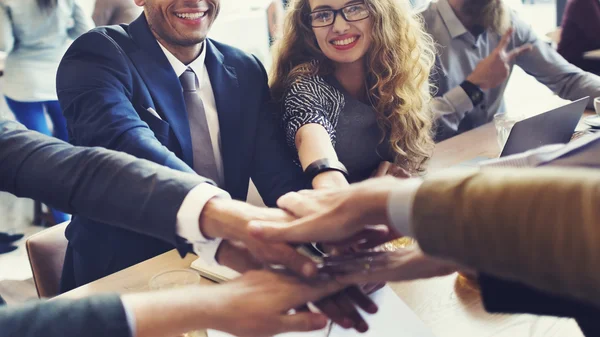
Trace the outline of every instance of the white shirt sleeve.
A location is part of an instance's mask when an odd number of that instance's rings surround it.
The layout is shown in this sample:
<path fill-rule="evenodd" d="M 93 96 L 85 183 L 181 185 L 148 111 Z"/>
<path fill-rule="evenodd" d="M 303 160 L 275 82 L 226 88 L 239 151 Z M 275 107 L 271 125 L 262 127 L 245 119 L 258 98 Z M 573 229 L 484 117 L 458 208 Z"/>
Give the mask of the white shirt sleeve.
<path fill-rule="evenodd" d="M 412 178 L 404 181 L 398 187 L 391 191 L 388 199 L 388 203 L 387 207 L 388 211 L 388 217 L 390 222 L 390 226 L 400 234 L 404 236 L 414 237 L 414 232 L 412 228 L 412 208 L 417 191 L 422 183 L 422 178 Z"/>
<path fill-rule="evenodd" d="M 194 252 L 207 263 L 212 264 L 218 264 L 215 257 L 222 240 L 221 238 L 208 239 L 201 232 L 199 226 L 199 221 L 200 215 L 206 203 L 211 199 L 216 197 L 227 198 L 231 198 L 227 192 L 219 188 L 208 183 L 202 183 L 191 190 L 185 198 L 177 214 L 176 229 L 177 235 L 184 239 L 193 246 Z"/>
<path fill-rule="evenodd" d="M 443 117 L 454 120 L 458 125 L 468 112 L 472 111 L 476 107 L 474 107 L 470 98 L 461 86 L 458 86 L 446 92 L 443 96 L 433 98 L 432 103 L 432 107 L 435 119 Z"/>
<path fill-rule="evenodd" d="M 133 308 L 132 308 L 123 302 L 122 301 L 122 305 L 123 305 L 126 318 L 129 328 L 130 332 L 130 336 L 135 337 L 137 332 L 136 319 L 135 317 Z"/>

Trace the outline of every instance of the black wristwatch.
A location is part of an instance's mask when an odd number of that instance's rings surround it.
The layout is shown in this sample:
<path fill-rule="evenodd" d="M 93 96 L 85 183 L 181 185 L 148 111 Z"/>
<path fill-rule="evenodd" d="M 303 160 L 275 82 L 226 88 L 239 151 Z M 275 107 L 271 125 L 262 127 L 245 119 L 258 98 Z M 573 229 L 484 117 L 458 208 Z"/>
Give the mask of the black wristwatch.
<path fill-rule="evenodd" d="M 475 106 L 476 106 L 483 102 L 485 95 L 483 91 L 476 85 L 469 81 L 465 80 L 460 85 L 467 94 L 471 101 L 474 107 Z"/>
<path fill-rule="evenodd" d="M 324 158 L 326 159 L 321 159 L 317 160 L 312 163 L 305 169 L 305 173 L 311 180 L 315 178 L 318 174 L 328 171 L 338 171 L 342 173 L 348 179 L 348 172 L 346 168 L 340 161 L 335 160 L 331 160 Z"/>

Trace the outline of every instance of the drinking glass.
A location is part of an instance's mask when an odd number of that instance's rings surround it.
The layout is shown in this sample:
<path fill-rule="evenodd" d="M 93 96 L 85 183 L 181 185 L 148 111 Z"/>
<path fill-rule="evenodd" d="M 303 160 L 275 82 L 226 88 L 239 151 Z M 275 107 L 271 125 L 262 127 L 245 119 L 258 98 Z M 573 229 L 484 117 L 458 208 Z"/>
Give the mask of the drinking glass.
<path fill-rule="evenodd" d="M 496 130 L 498 145 L 499 143 L 500 150 L 502 150 L 509 136 L 511 130 L 515 123 L 519 121 L 521 118 L 517 116 L 510 116 L 505 113 L 500 113 L 495 115 L 493 119 Z"/>
<path fill-rule="evenodd" d="M 195 284 L 199 284 L 201 277 L 196 271 L 188 269 L 179 269 L 175 270 L 171 270 L 162 272 L 152 277 L 152 278 L 149 282 L 150 289 L 155 291 L 160 290 L 171 289 L 193 285 Z M 178 337 L 198 337 L 203 335 L 199 332 L 193 331 L 177 336 Z"/>

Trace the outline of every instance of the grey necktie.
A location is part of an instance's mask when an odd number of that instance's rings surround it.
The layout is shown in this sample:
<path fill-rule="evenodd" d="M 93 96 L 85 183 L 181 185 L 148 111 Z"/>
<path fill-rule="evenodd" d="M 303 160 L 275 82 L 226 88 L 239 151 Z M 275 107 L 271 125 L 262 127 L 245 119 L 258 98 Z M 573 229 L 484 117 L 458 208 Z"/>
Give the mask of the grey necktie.
<path fill-rule="evenodd" d="M 198 80 L 196 74 L 189 68 L 179 77 L 183 90 L 183 94 L 186 106 L 191 135 L 193 154 L 193 170 L 200 175 L 213 180 L 215 183 L 220 184 L 218 171 L 209 130 L 205 111 L 203 103 L 198 91 Z"/>

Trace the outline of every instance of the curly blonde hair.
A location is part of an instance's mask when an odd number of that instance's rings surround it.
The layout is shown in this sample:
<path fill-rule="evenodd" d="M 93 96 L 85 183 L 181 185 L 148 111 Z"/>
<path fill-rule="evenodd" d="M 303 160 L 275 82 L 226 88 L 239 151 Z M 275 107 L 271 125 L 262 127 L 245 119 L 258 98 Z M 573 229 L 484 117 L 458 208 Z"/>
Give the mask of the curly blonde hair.
<path fill-rule="evenodd" d="M 432 119 L 429 107 L 431 96 L 428 78 L 435 59 L 434 45 L 433 40 L 424 30 L 421 17 L 413 14 L 407 0 L 364 0 L 370 10 L 373 24 L 372 43 L 364 58 L 368 71 L 366 84 L 370 101 L 376 111 L 379 124 L 383 131 L 389 135 L 391 146 L 395 154 L 395 163 L 414 173 L 423 171 L 425 162 L 430 158 L 434 144 L 432 136 Z M 288 88 L 302 75 L 321 76 L 333 73 L 335 66 L 333 62 L 327 58 L 319 48 L 312 29 L 307 20 L 310 9 L 309 0 L 293 0 L 288 4 L 283 36 L 274 46 L 275 59 L 270 78 L 270 84 L 273 96 L 277 102 L 281 102 Z"/>

